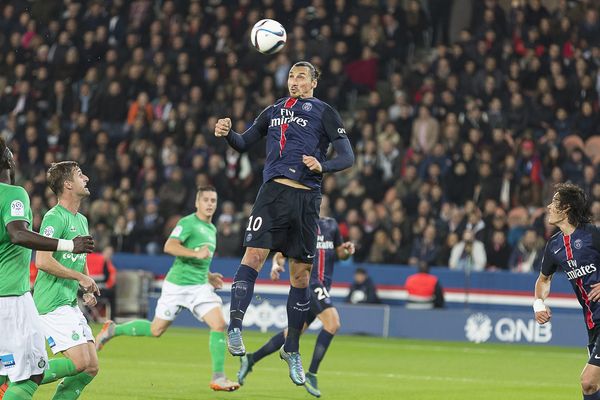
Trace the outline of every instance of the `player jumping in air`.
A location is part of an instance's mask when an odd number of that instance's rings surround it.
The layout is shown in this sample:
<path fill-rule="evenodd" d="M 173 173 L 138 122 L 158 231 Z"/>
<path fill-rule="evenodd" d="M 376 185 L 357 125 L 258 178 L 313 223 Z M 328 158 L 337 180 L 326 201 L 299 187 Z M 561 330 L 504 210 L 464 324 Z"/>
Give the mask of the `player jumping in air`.
<path fill-rule="evenodd" d="M 329 293 L 331 287 L 334 265 L 334 261 L 336 257 L 342 260 L 348 259 L 355 251 L 354 244 L 350 242 L 343 242 L 339 230 L 337 223 L 333 218 L 324 217 L 322 206 L 321 218 L 318 223 L 317 255 L 314 261 L 310 279 L 310 311 L 305 324 L 304 330 L 318 317 L 324 326 L 318 335 L 309 370 L 306 376 L 305 388 L 311 394 L 317 397 L 321 395 L 317 381 L 317 374 L 319 366 L 334 336 L 340 327 L 340 319 L 336 308 L 332 303 Z M 277 351 L 284 344 L 286 331 L 282 331 L 275 335 L 257 351 L 241 357 L 241 365 L 238 374 L 238 380 L 242 385 L 246 377 L 256 363 L 264 357 Z M 278 280 L 281 272 L 283 272 L 285 260 L 281 253 L 275 253 L 271 274 L 272 280 Z"/>
<path fill-rule="evenodd" d="M 263 182 L 250 215 L 244 239 L 245 252 L 235 276 L 231 291 L 230 323 L 227 334 L 229 352 L 235 356 L 243 356 L 245 352 L 241 331 L 243 318 L 252 298 L 256 278 L 271 250 L 282 252 L 290 261 L 290 288 L 287 305 L 288 333 L 284 344 L 280 351 L 280 357 L 288 363 L 290 377 L 296 385 L 304 385 L 305 377 L 299 352 L 299 338 L 309 310 L 310 299 L 308 287 L 311 268 L 315 255 L 321 194 L 320 190 L 323 174 L 336 172 L 350 167 L 354 161 L 354 156 L 340 116 L 332 107 L 312 96 L 319 76 L 314 66 L 308 62 L 302 61 L 293 65 L 288 74 L 288 88 L 290 96 L 279 100 L 261 112 L 250 128 L 241 134 L 232 131 L 230 118 L 219 119 L 215 127 L 215 135 L 226 139 L 230 146 L 241 153 L 266 137 L 266 160 L 263 172 Z M 327 152 L 331 142 L 337 157 L 327 160 Z"/>
<path fill-rule="evenodd" d="M 196 200 L 196 212 L 180 219 L 165 244 L 164 251 L 169 254 L 175 256 L 175 260 L 164 281 L 153 321 L 137 320 L 118 325 L 111 321 L 106 322 L 95 340 L 99 351 L 114 336 L 136 336 L 159 337 L 165 332 L 183 308 L 187 308 L 198 320 L 203 321 L 211 328 L 209 339 L 209 348 L 211 356 L 213 373 L 210 386 L 214 391 L 233 391 L 238 389 L 240 385 L 227 379 L 224 373 L 224 364 L 226 347 L 225 334 L 226 323 L 222 311 L 222 299 L 215 292 L 215 288 L 219 289 L 223 286 L 222 275 L 218 273 L 211 273 L 209 269 L 216 246 L 216 227 L 211 221 L 217 207 L 217 194 L 214 187 L 209 186 L 198 188 Z"/>
<path fill-rule="evenodd" d="M 569 280 L 582 307 L 589 338 L 588 346 L 589 358 L 581 375 L 581 383 L 584 400 L 600 400 L 600 307 L 598 302 L 600 298 L 600 230 L 590 223 L 589 205 L 584 191 L 574 184 L 558 184 L 552 202 L 547 206 L 549 223 L 557 227 L 561 230 L 550 238 L 545 249 L 540 274 L 535 285 L 535 300 L 533 305 L 536 321 L 543 325 L 551 320 L 551 311 L 543 302 L 549 296 L 551 281 L 554 273 L 559 270 L 564 272 Z"/>
<path fill-rule="evenodd" d="M 24 400 L 31 399 L 41 381 L 48 363 L 45 342 L 38 313 L 30 293 L 29 275 L 31 255 L 31 249 L 46 251 L 67 251 L 78 254 L 93 252 L 94 243 L 90 236 L 76 237 L 71 240 L 58 240 L 45 237 L 31 231 L 32 214 L 27 193 L 22 187 L 14 186 L 15 164 L 12 154 L 1 137 L 0 140 L 0 323 L 0 385 L 4 386 L 4 400 Z M 92 282 L 88 281 L 84 285 L 84 290 L 89 291 L 94 289 Z M 10 379 L 10 386 L 5 386 Z"/>
<path fill-rule="evenodd" d="M 78 288 L 80 283 L 85 286 L 87 281 L 94 289 L 83 295 L 85 304 L 91 306 L 97 304 L 94 294 L 100 294 L 97 285 L 89 276 L 85 256 L 73 254 L 67 251 L 37 251 L 36 256 L 36 265 L 39 270 L 34 287 L 34 301 L 39 312 L 43 331 L 53 354 L 62 353 L 66 358 L 51 359 L 42 384 L 50 383 L 65 377 L 57 387 L 53 400 L 76 399 L 98 373 L 98 360 L 94 343 L 93 333 L 77 303 Z M 90 195 L 87 185 L 90 178 L 83 174 L 78 164 L 72 160 L 52 164 L 47 173 L 47 184 L 57 196 L 59 202 L 45 214 L 39 231 L 46 237 L 64 240 L 69 240 L 75 237 L 88 235 L 88 220 L 79 211 L 82 200 Z"/>

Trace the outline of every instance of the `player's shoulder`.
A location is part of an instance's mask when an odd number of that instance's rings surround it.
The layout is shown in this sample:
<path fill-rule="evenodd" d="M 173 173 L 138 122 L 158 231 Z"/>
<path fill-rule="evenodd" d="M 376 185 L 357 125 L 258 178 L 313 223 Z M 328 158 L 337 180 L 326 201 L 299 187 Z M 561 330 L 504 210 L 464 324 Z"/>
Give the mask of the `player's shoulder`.
<path fill-rule="evenodd" d="M 4 183 L 0 183 L 1 192 L 0 193 L 6 196 L 12 196 L 10 197 L 19 196 L 28 196 L 27 192 L 23 187 L 15 185 L 12 185 Z"/>
<path fill-rule="evenodd" d="M 596 234 L 600 233 L 600 228 L 590 223 L 586 223 L 581 226 L 582 231 L 594 234 Z"/>
<path fill-rule="evenodd" d="M 557 243 L 558 243 L 562 244 L 563 240 L 562 238 L 563 236 L 561 231 L 560 230 L 554 234 L 549 238 L 547 242 L 549 247 Z"/>
<path fill-rule="evenodd" d="M 278 98 L 273 104 L 272 107 L 279 107 L 283 105 L 289 98 L 289 97 Z"/>
<path fill-rule="evenodd" d="M 191 213 L 180 218 L 177 224 L 181 224 L 192 223 L 196 222 L 197 220 L 194 213 Z"/>

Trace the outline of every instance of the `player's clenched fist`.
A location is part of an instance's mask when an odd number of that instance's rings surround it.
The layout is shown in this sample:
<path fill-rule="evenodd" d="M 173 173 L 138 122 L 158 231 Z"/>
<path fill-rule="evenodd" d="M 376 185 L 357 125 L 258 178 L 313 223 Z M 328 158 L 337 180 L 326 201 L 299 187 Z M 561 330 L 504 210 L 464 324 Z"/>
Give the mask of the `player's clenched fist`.
<path fill-rule="evenodd" d="M 303 162 L 305 166 L 309 168 L 312 172 L 316 172 L 321 173 L 322 171 L 322 167 L 320 163 L 315 157 L 311 156 L 303 155 Z"/>
<path fill-rule="evenodd" d="M 215 136 L 219 137 L 223 137 L 227 136 L 232 126 L 232 123 L 230 118 L 224 118 L 218 120 L 215 126 Z"/>

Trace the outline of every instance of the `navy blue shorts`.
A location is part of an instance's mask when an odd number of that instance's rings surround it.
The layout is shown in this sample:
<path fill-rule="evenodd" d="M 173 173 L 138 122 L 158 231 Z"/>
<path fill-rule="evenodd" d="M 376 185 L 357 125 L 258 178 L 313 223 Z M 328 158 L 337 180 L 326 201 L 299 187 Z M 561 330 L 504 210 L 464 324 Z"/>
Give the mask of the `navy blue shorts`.
<path fill-rule="evenodd" d="M 316 319 L 318 315 L 328 308 L 334 307 L 328 289 L 324 285 L 319 282 L 311 282 L 309 287 L 310 293 L 310 310 L 307 316 L 306 322 L 308 326 Z"/>
<path fill-rule="evenodd" d="M 594 365 L 600 367 L 600 325 L 596 325 L 593 329 L 588 329 L 588 335 L 589 339 L 588 344 L 589 357 L 588 364 Z"/>
<path fill-rule="evenodd" d="M 292 187 L 272 181 L 268 181 L 261 186 L 248 221 L 244 237 L 244 247 L 263 248 L 282 252 L 284 256 L 307 263 L 312 264 L 316 251 L 318 223 L 321 199 L 321 192 L 314 190 L 307 190 Z"/>

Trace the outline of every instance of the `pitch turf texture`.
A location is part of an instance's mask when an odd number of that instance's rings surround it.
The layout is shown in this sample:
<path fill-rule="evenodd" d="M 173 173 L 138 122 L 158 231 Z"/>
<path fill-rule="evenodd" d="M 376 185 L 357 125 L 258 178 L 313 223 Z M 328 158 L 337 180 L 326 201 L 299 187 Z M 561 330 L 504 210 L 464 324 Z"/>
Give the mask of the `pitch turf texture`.
<path fill-rule="evenodd" d="M 587 359 L 585 348 L 567 348 L 440 342 L 348 336 L 336 336 L 321 366 L 318 376 L 323 399 L 364 400 L 378 399 L 393 400 L 482 399 L 489 400 L 580 399 L 579 374 Z M 214 392 L 209 389 L 210 365 L 208 349 L 208 331 L 204 329 L 172 328 L 160 339 L 120 337 L 113 340 L 99 353 L 100 373 L 84 392 L 80 398 L 94 400 L 135 399 L 261 399 L 313 399 L 302 387 L 296 387 L 288 377 L 287 365 L 275 353 L 258 363 L 240 390 L 234 393 Z M 268 339 L 268 334 L 246 331 L 243 335 L 247 349 L 255 350 Z M 309 364 L 316 335 L 309 334 L 302 338 L 301 347 L 305 369 Z M 226 372 L 229 378 L 235 378 L 239 363 L 238 359 L 227 355 Z M 40 387 L 34 398 L 50 398 L 56 387 L 55 383 Z"/>

